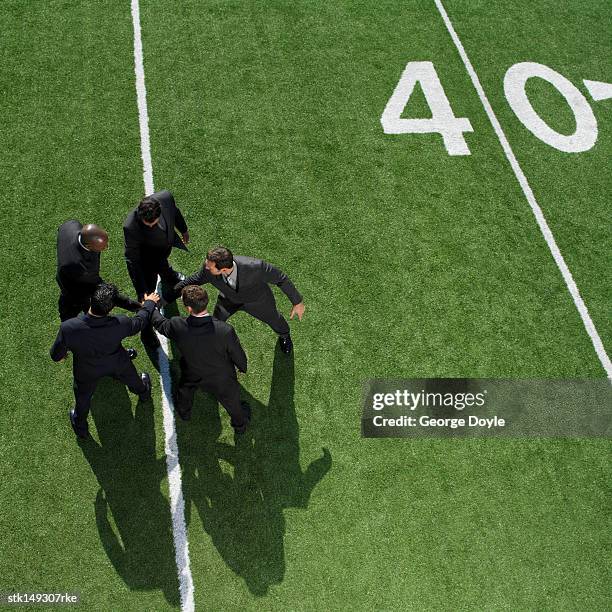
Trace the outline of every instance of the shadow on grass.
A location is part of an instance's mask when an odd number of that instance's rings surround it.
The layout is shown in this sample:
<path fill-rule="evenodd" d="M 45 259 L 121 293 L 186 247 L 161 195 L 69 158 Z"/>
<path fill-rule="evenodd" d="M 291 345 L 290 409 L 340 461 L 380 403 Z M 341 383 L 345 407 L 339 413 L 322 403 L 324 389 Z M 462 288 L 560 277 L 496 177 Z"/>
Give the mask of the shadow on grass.
<path fill-rule="evenodd" d="M 162 590 L 168 603 L 178 608 L 180 602 L 174 551 L 170 510 L 168 501 L 161 493 L 161 484 L 166 475 L 165 457 L 157 458 L 156 451 L 153 404 L 139 402 L 133 415 L 127 390 L 121 383 L 106 377 L 99 384 L 93 399 L 91 414 L 97 428 L 100 444 L 93 439 L 79 440 L 79 444 L 97 479 L 100 486 L 94 505 L 97 526 L 103 546 L 111 562 L 130 590 Z"/>
<path fill-rule="evenodd" d="M 303 473 L 299 461 L 299 435 L 294 403 L 294 356 L 286 356 L 277 347 L 269 402 L 266 407 L 242 389 L 242 397 L 251 403 L 252 419 L 246 434 L 236 437 L 236 446 L 218 442 L 221 426 L 219 411 L 224 409 L 209 395 L 197 392 L 191 422 L 178 422 L 179 444 L 188 523 L 192 505 L 199 514 L 205 529 L 227 566 L 245 581 L 250 591 L 257 596 L 264 596 L 272 585 L 282 582 L 285 572 L 284 538 L 285 532 L 284 510 L 291 507 L 306 508 L 312 491 L 331 467 L 331 454 L 323 448 L 323 456 L 312 462 Z"/>

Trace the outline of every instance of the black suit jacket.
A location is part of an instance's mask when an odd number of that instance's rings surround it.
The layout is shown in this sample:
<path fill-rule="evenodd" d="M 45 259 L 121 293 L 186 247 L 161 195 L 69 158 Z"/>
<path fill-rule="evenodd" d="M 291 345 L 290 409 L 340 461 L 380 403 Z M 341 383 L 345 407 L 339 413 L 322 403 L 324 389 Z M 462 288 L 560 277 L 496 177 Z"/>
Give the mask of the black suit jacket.
<path fill-rule="evenodd" d="M 170 254 L 172 247 L 188 250 L 175 230 L 183 233 L 187 232 L 187 226 L 184 217 L 176 204 L 172 193 L 168 191 L 160 191 L 149 196 L 159 201 L 161 206 L 161 215 L 165 221 L 167 242 L 163 249 L 153 248 L 146 243 L 151 230 L 138 219 L 136 208 L 129 213 L 124 222 L 123 226 L 125 246 L 125 256 L 129 273 L 138 295 L 143 295 L 146 290 L 146 286 L 143 274 L 143 268 L 155 268 L 161 260 L 166 259 Z"/>
<path fill-rule="evenodd" d="M 167 319 L 156 309 L 152 317 L 152 323 L 159 332 L 172 340 L 179 348 L 181 356 L 182 381 L 200 384 L 206 384 L 218 387 L 236 379 L 235 367 L 245 373 L 247 369 L 247 358 L 233 327 L 210 316 L 202 317 L 174 317 Z"/>
<path fill-rule="evenodd" d="M 83 225 L 78 220 L 68 220 L 59 227 L 57 238 L 57 270 L 56 279 L 63 293 L 78 296 L 88 296 L 92 294 L 95 288 L 102 280 L 99 274 L 100 270 L 100 253 L 86 250 L 79 243 L 78 237 Z"/>
<path fill-rule="evenodd" d="M 175 289 L 179 293 L 186 285 L 200 285 L 209 283 L 216 287 L 230 302 L 241 304 L 258 301 L 266 295 L 269 284 L 277 285 L 287 296 L 293 305 L 299 304 L 303 298 L 286 274 L 277 268 L 262 260 L 243 256 L 234 256 L 234 260 L 237 265 L 237 281 L 235 290 L 228 286 L 220 275 L 215 276 L 204 268 L 197 272 L 176 285 Z"/>
<path fill-rule="evenodd" d="M 62 323 L 54 343 L 50 351 L 51 358 L 56 362 L 67 356 L 68 351 L 73 352 L 73 372 L 76 380 L 87 381 L 109 375 L 127 366 L 130 361 L 128 354 L 121 344 L 124 338 L 137 334 L 149 323 L 150 316 L 155 307 L 155 302 L 146 299 L 143 306 L 133 318 L 122 315 L 111 315 L 99 318 L 88 314 L 83 314 Z"/>
<path fill-rule="evenodd" d="M 63 295 L 69 295 L 72 300 L 86 300 L 90 298 L 98 284 L 104 282 L 100 275 L 100 253 L 86 250 L 79 244 L 79 235 L 82 229 L 82 224 L 76 220 L 68 220 L 59 227 L 57 239 L 57 270 L 56 279 Z M 140 303 L 120 293 L 115 300 L 115 305 L 136 312 L 140 307 Z"/>

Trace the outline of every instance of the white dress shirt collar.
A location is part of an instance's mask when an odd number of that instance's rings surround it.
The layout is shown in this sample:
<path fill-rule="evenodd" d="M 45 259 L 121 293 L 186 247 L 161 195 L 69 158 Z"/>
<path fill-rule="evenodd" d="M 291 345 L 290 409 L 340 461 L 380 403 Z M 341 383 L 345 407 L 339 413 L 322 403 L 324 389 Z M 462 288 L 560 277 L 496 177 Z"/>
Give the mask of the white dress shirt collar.
<path fill-rule="evenodd" d="M 233 261 L 233 265 L 232 270 L 229 275 L 223 275 L 225 281 L 231 288 L 235 290 L 237 285 L 237 265 L 235 261 Z"/>
<path fill-rule="evenodd" d="M 78 235 L 78 241 L 81 247 L 85 250 L 89 252 L 91 252 L 90 249 L 89 249 L 83 245 L 85 244 L 82 243 L 81 234 L 80 232 Z"/>
<path fill-rule="evenodd" d="M 208 316 L 211 316 L 206 309 L 204 312 L 197 314 L 193 313 L 192 312 L 190 316 L 197 317 L 195 318 L 200 318 Z"/>

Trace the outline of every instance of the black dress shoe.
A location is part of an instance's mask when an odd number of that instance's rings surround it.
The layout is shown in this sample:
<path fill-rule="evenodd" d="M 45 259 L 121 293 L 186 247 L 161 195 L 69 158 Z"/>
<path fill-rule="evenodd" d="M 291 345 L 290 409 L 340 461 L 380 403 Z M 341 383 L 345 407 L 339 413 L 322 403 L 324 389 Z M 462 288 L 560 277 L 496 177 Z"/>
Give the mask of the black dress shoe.
<path fill-rule="evenodd" d="M 131 348 L 126 349 L 126 350 L 130 359 L 131 360 L 135 360 L 138 355 L 137 351 L 136 350 L 132 348 Z"/>
<path fill-rule="evenodd" d="M 283 336 L 279 337 L 279 339 L 280 347 L 282 352 L 288 355 L 292 352 L 293 346 L 293 344 L 290 336 L 281 337 Z"/>
<path fill-rule="evenodd" d="M 76 436 L 81 439 L 85 439 L 89 437 L 89 433 L 87 425 L 83 430 L 79 429 L 76 423 L 76 414 L 74 409 L 70 409 L 69 414 L 70 422 L 73 430 Z"/>
<path fill-rule="evenodd" d="M 145 391 L 139 395 L 140 401 L 144 402 L 148 402 L 152 400 L 151 391 L 152 385 L 150 377 L 146 371 L 141 374 L 141 379 L 145 387 Z"/>

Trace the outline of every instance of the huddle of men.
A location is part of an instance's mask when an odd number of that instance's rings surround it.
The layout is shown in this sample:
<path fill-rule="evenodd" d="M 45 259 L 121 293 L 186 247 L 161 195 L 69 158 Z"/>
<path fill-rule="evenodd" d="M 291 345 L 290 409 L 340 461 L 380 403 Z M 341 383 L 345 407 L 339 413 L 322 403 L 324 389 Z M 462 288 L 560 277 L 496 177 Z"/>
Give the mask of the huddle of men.
<path fill-rule="evenodd" d="M 281 350 L 288 355 L 292 350 L 289 325 L 277 308 L 270 284 L 276 284 L 292 302 L 290 318 L 302 319 L 304 308 L 302 297 L 288 277 L 280 270 L 262 260 L 234 255 L 226 247 L 217 247 L 208 252 L 202 269 L 186 279 L 174 270 L 168 262 L 172 247 L 188 250 L 189 234 L 186 222 L 170 191 L 161 191 L 146 197 L 128 215 L 124 223 L 125 259 L 137 298 L 133 300 L 119 292 L 115 285 L 104 282 L 100 276 L 100 253 L 108 248 L 108 233 L 97 225 L 82 225 L 76 220 L 67 221 L 58 229 L 57 252 L 57 281 L 60 288 L 59 309 L 61 325 L 50 353 L 53 361 L 61 361 L 72 351 L 75 405 L 69 414 L 72 427 L 78 437 L 85 438 L 89 435 L 87 422 L 91 401 L 98 382 L 102 377 L 111 376 L 123 383 L 144 402 L 151 400 L 151 383 L 149 374 L 145 372 L 139 375 L 132 361 L 137 351 L 122 347 L 123 338 L 140 333 L 143 344 L 151 352 L 160 344 L 154 330 L 173 340 L 180 351 L 181 374 L 176 395 L 175 410 L 182 419 L 189 420 L 195 392 L 199 388 L 214 395 L 230 415 L 232 427 L 237 434 L 244 433 L 251 417 L 250 405 L 241 401 L 236 371 L 247 372 L 247 358 L 234 329 L 224 321 L 240 309 L 269 325 L 278 335 Z M 188 313 L 187 317 L 165 318 L 155 306 L 173 301 L 180 295 Z M 208 294 L 201 286 L 208 282 L 220 290 L 212 316 L 208 312 Z M 132 317 L 110 314 L 115 305 L 134 313 Z M 158 275 L 161 280 L 161 299 L 156 290 Z"/>

